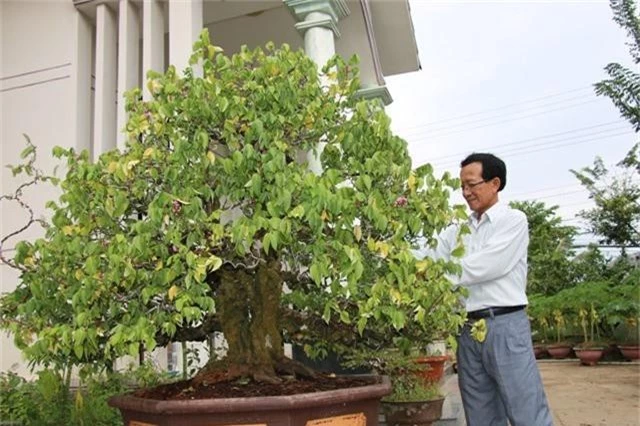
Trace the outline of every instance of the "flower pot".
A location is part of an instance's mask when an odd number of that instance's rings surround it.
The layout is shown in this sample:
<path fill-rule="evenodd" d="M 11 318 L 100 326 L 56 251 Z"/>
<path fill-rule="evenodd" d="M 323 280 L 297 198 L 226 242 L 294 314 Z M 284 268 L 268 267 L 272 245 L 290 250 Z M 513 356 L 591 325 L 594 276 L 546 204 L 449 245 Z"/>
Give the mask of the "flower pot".
<path fill-rule="evenodd" d="M 574 350 L 582 365 L 595 366 L 600 359 L 601 359 L 604 352 L 604 347 L 591 347 L 585 348 L 575 347 Z"/>
<path fill-rule="evenodd" d="M 533 346 L 533 347 L 535 358 L 538 359 L 542 358 L 547 352 L 547 350 L 545 346 L 543 345 L 537 345 L 537 344 Z"/>
<path fill-rule="evenodd" d="M 407 425 L 426 426 L 432 425 L 436 421 L 442 417 L 442 409 L 444 397 L 438 399 L 427 401 L 405 402 L 382 402 L 382 409 L 386 422 L 387 426 Z"/>
<path fill-rule="evenodd" d="M 551 346 L 547 346 L 547 351 L 552 358 L 557 359 L 563 359 L 567 357 L 570 353 L 572 348 L 568 345 L 549 345 Z"/>
<path fill-rule="evenodd" d="M 429 356 L 417 358 L 415 362 L 419 364 L 428 366 L 428 368 L 421 370 L 415 372 L 426 381 L 430 383 L 436 383 L 440 381 L 443 376 L 444 370 L 444 364 L 450 358 L 444 354 L 443 356 Z"/>
<path fill-rule="evenodd" d="M 631 360 L 636 360 L 640 359 L 640 345 L 618 345 L 618 347 L 625 358 Z"/>
<path fill-rule="evenodd" d="M 294 395 L 241 398 L 232 398 L 189 400 L 152 400 L 127 395 L 111 397 L 108 404 L 121 410 L 125 426 L 209 426 L 250 424 L 304 426 L 310 424 L 335 422 L 347 426 L 377 426 L 381 398 L 391 392 L 391 386 L 388 378 L 384 377 L 377 383 L 368 386 Z"/>

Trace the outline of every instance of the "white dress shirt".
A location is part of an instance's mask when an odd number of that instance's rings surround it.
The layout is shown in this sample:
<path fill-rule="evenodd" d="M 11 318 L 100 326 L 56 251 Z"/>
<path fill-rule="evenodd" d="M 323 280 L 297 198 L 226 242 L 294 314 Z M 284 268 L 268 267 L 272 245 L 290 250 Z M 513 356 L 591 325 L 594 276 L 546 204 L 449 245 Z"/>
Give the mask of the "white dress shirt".
<path fill-rule="evenodd" d="M 463 272 L 459 277 L 455 276 L 449 277 L 454 284 L 463 286 L 468 289 L 468 296 L 465 301 L 466 310 L 470 312 L 490 307 L 504 307 L 528 304 L 526 291 L 527 271 L 527 251 L 529 239 L 527 218 L 523 212 L 498 203 L 482 214 L 480 221 L 474 212 L 469 219 L 470 234 L 463 236 L 465 254 L 460 260 Z M 451 254 L 457 243 L 458 226 L 447 227 L 438 237 L 438 244 L 435 249 L 423 248 L 413 251 L 417 258 L 428 256 L 453 260 Z"/>

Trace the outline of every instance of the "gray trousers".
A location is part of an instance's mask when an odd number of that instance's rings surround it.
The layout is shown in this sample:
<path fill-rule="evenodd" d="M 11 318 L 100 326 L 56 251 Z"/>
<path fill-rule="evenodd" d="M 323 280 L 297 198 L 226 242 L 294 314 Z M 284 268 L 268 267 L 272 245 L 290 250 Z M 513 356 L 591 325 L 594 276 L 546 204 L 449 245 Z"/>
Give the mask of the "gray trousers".
<path fill-rule="evenodd" d="M 477 342 L 470 334 L 471 325 L 465 325 L 458 339 L 457 359 L 459 379 L 459 385 L 468 426 L 506 426 L 508 420 L 512 426 L 552 426 L 553 422 L 544 391 L 532 347 L 530 325 L 526 312 L 524 310 L 485 319 L 488 331 L 484 343 Z"/>

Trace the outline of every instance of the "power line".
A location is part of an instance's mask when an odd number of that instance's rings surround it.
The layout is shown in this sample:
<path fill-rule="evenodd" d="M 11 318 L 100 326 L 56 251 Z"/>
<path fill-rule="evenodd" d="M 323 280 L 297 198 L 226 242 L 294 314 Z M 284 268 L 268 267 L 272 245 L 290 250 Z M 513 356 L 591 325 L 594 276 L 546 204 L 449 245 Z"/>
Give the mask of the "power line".
<path fill-rule="evenodd" d="M 518 145 L 534 141 L 551 138 L 555 138 L 555 137 L 574 133 L 578 133 L 602 127 L 607 127 L 613 124 L 627 124 L 623 121 L 619 120 L 609 122 L 565 131 L 553 133 L 530 138 L 524 139 L 487 147 L 482 150 L 491 150 L 514 145 Z M 446 155 L 432 159 L 434 162 L 448 158 L 453 157 L 459 158 L 469 153 L 467 152 L 458 152 L 460 153 Z M 606 130 L 606 131 L 619 130 L 617 128 Z M 603 130 L 592 134 L 596 134 L 604 132 Z M 621 126 L 620 128 L 627 127 L 625 126 Z M 587 136 L 586 134 L 581 136 Z"/>
<path fill-rule="evenodd" d="M 405 128 L 405 130 L 423 127 L 426 126 L 446 122 L 478 115 L 482 115 L 491 112 L 498 111 L 519 105 L 538 102 L 546 99 L 563 96 L 567 94 L 585 90 L 588 89 L 592 90 L 592 86 L 590 85 L 579 88 L 541 97 L 509 104 L 481 111 L 477 111 L 443 119 L 425 123 L 418 125 Z"/>
<path fill-rule="evenodd" d="M 559 143 L 570 139 L 564 139 L 540 145 L 548 145 L 552 144 L 553 145 L 539 149 L 528 149 L 531 148 L 536 148 L 538 147 L 525 147 L 515 148 L 506 153 L 500 152 L 501 156 L 504 158 L 508 158 L 520 155 L 533 153 L 570 146 L 581 144 L 598 140 L 606 139 L 629 134 L 628 131 L 617 133 L 616 134 L 606 135 L 594 138 L 589 138 L 568 143 Z M 458 161 L 449 161 L 434 165 L 437 167 L 446 168 L 456 165 Z"/>
<path fill-rule="evenodd" d="M 441 133 L 437 133 L 434 135 L 430 135 L 414 140 L 414 142 L 430 139 L 435 139 L 450 135 L 493 126 L 529 118 L 569 109 L 586 105 L 592 103 L 602 101 L 599 99 L 593 99 L 593 100 L 547 110 L 538 113 L 525 115 L 520 117 L 514 117 L 509 119 L 492 122 L 468 128 L 464 128 Z M 454 129 L 461 126 L 453 126 Z"/>
<path fill-rule="evenodd" d="M 570 188 L 581 186 L 583 186 L 579 183 L 575 183 L 573 184 L 558 186 L 556 186 L 539 189 L 531 191 L 523 191 L 512 194 L 510 194 L 510 197 L 518 197 L 522 195 L 526 195 L 543 192 L 546 192 L 554 190 Z"/>
<path fill-rule="evenodd" d="M 436 126 L 428 125 L 423 125 L 409 132 L 410 137 L 412 137 L 432 133 L 477 123 L 495 119 L 508 117 L 514 115 L 518 115 L 543 108 L 547 108 L 555 105 L 568 103 L 568 102 L 572 101 L 589 99 L 596 100 L 592 93 L 588 95 L 583 95 L 570 98 L 524 108 L 507 112 L 501 114 L 497 114 L 486 117 L 482 117 L 470 120 L 464 120 L 458 123 L 442 124 Z"/>

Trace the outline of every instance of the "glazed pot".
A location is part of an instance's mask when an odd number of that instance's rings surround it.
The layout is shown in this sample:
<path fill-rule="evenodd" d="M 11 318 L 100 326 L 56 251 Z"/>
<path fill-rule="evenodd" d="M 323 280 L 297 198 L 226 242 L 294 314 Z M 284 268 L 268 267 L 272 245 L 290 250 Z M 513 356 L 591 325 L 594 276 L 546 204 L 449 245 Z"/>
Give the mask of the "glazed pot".
<path fill-rule="evenodd" d="M 425 379 L 426 382 L 432 383 L 436 383 L 440 381 L 443 376 L 444 372 L 444 368 L 445 362 L 450 358 L 444 354 L 443 356 L 428 356 L 417 358 L 415 362 L 422 365 L 428 366 L 428 368 L 421 370 L 416 371 L 416 374 Z"/>
<path fill-rule="evenodd" d="M 571 352 L 571 346 L 567 345 L 551 345 L 547 346 L 547 351 L 552 358 L 557 359 L 563 359 L 567 357 Z"/>
<path fill-rule="evenodd" d="M 444 397 L 438 399 L 427 401 L 405 402 L 382 402 L 382 409 L 386 422 L 387 426 L 402 426 L 406 425 L 413 426 L 427 426 L 431 425 L 436 421 L 441 418 Z"/>
<path fill-rule="evenodd" d="M 197 400 L 151 400 L 127 395 L 111 397 L 109 405 L 118 408 L 121 412 L 125 426 L 212 426 L 249 424 L 254 425 L 269 425 L 310 426 L 333 423 L 347 426 L 377 426 L 381 398 L 391 393 L 391 386 L 387 377 L 380 377 L 378 382 L 368 386 L 294 395 L 240 398 L 203 399 Z"/>
<path fill-rule="evenodd" d="M 595 366 L 602 357 L 604 352 L 604 347 L 593 347 L 585 348 L 575 347 L 574 350 L 582 365 Z"/>
<path fill-rule="evenodd" d="M 534 354 L 536 359 L 542 358 L 547 352 L 547 350 L 545 346 L 543 345 L 537 345 L 537 344 L 533 346 Z"/>
<path fill-rule="evenodd" d="M 618 345 L 618 347 L 625 358 L 631 360 L 636 360 L 640 359 L 640 345 Z"/>

